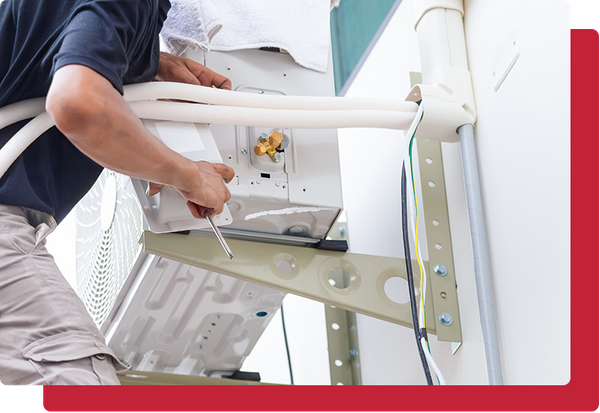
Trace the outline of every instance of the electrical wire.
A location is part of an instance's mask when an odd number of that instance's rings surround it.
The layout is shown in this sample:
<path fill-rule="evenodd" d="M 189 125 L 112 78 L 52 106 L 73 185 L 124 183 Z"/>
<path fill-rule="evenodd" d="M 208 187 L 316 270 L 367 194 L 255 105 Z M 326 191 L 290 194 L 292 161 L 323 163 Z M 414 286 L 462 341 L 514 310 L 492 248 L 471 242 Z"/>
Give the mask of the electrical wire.
<path fill-rule="evenodd" d="M 290 376 L 290 381 L 293 386 L 294 382 L 292 367 L 290 354 L 288 341 L 285 323 L 283 304 L 282 304 L 280 309 L 281 313 L 282 328 L 283 330 L 284 339 L 286 350 L 287 355 L 289 372 Z"/>
<path fill-rule="evenodd" d="M 410 199 L 409 206 L 410 204 L 411 227 L 413 238 L 415 242 L 415 252 L 420 270 L 420 296 L 419 323 L 422 327 L 419 336 L 419 345 L 422 349 L 429 363 L 435 372 L 438 383 L 442 385 L 446 384 L 445 380 L 440 370 L 432 357 L 426 333 L 426 312 L 425 307 L 427 287 L 427 276 L 424 264 L 422 259 L 421 248 L 419 241 L 419 220 L 418 195 L 416 190 L 413 157 L 413 145 L 415 138 L 418 125 L 422 119 L 424 111 L 423 105 L 420 105 L 414 120 L 409 129 L 407 134 L 408 138 L 405 154 L 405 161 L 403 165 L 403 174 L 407 174 L 407 163 L 410 168 L 411 180 L 408 179 Z"/>
<path fill-rule="evenodd" d="M 404 246 L 405 260 L 407 272 L 407 277 L 413 325 L 414 332 L 421 361 L 426 379 L 428 385 L 434 385 L 431 376 L 424 349 L 421 343 L 421 336 L 417 314 L 416 299 L 414 289 L 414 282 L 412 274 L 412 267 L 409 242 L 407 209 L 406 170 L 403 163 L 401 183 L 402 209 L 403 242 Z"/>

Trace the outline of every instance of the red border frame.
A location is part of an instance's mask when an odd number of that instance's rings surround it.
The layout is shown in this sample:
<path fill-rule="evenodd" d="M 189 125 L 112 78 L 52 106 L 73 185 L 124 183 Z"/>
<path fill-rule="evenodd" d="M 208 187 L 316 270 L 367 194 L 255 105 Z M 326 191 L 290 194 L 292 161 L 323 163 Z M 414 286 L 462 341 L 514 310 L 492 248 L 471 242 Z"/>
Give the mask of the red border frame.
<path fill-rule="evenodd" d="M 598 266 L 598 187 L 599 45 L 598 33 L 593 30 L 571 30 L 571 37 L 571 221 L 572 280 L 571 295 L 571 314 L 585 315 L 571 318 L 571 381 L 565 386 L 272 386 L 128 386 L 122 387 L 44 386 L 44 407 L 50 411 L 311 411 L 392 411 L 409 410 L 484 411 L 530 410 L 543 411 L 595 411 L 599 406 L 598 326 L 597 319 L 599 299 Z M 585 314 L 592 314 L 593 320 L 586 319 Z"/>

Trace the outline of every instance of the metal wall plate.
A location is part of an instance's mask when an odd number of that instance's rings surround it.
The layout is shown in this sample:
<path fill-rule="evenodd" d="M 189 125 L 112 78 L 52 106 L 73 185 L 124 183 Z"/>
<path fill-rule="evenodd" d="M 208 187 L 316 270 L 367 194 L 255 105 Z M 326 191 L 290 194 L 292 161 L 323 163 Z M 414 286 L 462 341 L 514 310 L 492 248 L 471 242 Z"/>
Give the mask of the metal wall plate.
<path fill-rule="evenodd" d="M 520 44 L 517 39 L 517 31 L 514 27 L 505 39 L 493 58 L 491 62 L 491 76 L 495 91 L 498 91 L 502 84 L 520 56 Z"/>
<path fill-rule="evenodd" d="M 435 141 L 417 140 L 425 222 L 426 226 L 429 260 L 427 268 L 429 290 L 432 295 L 437 335 L 437 339 L 443 341 L 462 342 L 454 266 L 444 175 L 441 147 L 441 143 Z M 448 325 L 450 315 L 452 322 Z"/>

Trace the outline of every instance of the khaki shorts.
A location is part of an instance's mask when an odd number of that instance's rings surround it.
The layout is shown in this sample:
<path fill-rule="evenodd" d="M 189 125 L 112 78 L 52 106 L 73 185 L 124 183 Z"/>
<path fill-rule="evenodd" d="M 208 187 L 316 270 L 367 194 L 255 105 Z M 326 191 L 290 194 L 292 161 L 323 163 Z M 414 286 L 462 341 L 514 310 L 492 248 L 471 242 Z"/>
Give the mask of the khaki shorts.
<path fill-rule="evenodd" d="M 115 372 L 129 369 L 117 359 L 111 349 L 106 346 L 104 339 L 79 298 L 57 268 L 53 258 L 45 249 L 45 237 L 57 226 L 54 218 L 48 214 L 19 207 L 0 204 L 0 381 L 4 384 L 41 384 L 45 385 L 66 384 L 120 384 Z"/>

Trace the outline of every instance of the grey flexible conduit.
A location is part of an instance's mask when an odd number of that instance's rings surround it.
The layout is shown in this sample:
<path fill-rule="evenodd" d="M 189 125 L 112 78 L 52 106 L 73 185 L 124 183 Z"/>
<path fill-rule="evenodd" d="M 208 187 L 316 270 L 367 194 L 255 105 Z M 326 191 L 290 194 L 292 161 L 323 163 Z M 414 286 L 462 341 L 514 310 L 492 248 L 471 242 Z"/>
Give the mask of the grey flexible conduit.
<path fill-rule="evenodd" d="M 480 315 L 483 337 L 488 381 L 489 385 L 503 385 L 503 379 L 495 312 L 487 244 L 487 239 L 484 224 L 482 204 L 476 154 L 474 142 L 473 125 L 465 124 L 458 129 L 459 134 L 468 213 L 473 251 L 476 282 Z"/>

